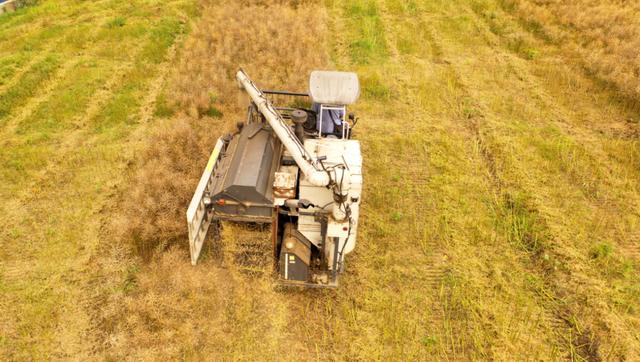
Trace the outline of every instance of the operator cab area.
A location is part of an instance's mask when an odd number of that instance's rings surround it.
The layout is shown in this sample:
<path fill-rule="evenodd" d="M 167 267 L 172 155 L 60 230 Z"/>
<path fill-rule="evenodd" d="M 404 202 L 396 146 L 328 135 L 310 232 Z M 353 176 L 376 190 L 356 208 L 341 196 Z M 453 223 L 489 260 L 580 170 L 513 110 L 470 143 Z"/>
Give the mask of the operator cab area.
<path fill-rule="evenodd" d="M 275 90 L 264 90 L 263 93 L 269 98 L 283 118 L 293 120 L 296 124 L 296 115 L 300 118 L 300 111 L 306 112 L 306 118 L 301 123 L 302 131 L 295 133 L 305 138 L 351 139 L 351 129 L 357 124 L 356 115 L 347 113 L 347 106 L 355 103 L 359 97 L 360 89 L 357 74 L 348 72 L 328 71 L 313 71 L 310 76 L 308 93 Z M 262 117 L 256 109 L 250 109 L 250 114 L 258 118 Z M 299 140 L 304 143 L 304 138 Z"/>
<path fill-rule="evenodd" d="M 316 116 L 316 129 L 321 137 L 350 138 L 350 125 L 345 118 L 347 114 L 346 110 L 346 106 L 356 102 L 360 92 L 358 78 L 355 73 L 328 71 L 315 71 L 311 73 L 309 84 L 309 95 L 313 102 L 312 109 Z M 350 121 L 355 122 L 355 117 L 352 116 Z"/>

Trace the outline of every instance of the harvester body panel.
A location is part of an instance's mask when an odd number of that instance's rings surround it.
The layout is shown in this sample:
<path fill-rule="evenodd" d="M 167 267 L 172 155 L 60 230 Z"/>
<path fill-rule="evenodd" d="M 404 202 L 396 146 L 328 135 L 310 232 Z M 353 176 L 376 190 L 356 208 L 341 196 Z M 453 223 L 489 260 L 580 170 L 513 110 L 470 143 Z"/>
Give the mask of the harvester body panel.
<path fill-rule="evenodd" d="M 211 201 L 217 217 L 225 220 L 267 223 L 271 222 L 273 209 L 273 192 L 272 185 L 275 171 L 277 167 L 281 151 L 281 144 L 267 128 L 263 123 L 248 123 L 230 141 L 225 154 L 216 172 L 216 181 L 210 193 Z"/>

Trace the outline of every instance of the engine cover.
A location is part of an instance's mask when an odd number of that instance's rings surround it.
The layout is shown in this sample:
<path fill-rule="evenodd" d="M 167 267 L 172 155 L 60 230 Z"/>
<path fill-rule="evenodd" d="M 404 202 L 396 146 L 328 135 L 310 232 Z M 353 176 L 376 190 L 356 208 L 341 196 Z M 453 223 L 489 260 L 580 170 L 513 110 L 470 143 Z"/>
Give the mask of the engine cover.
<path fill-rule="evenodd" d="M 333 237 L 338 240 L 338 250 L 343 252 L 342 257 L 354 249 L 356 241 L 358 218 L 363 179 L 362 174 L 362 160 L 359 141 L 350 139 L 322 138 L 320 139 L 309 139 L 305 140 L 304 146 L 313 157 L 327 157 L 323 162 L 327 169 L 334 165 L 345 164 L 350 172 L 350 187 L 347 199 L 351 212 L 351 222 L 328 219 L 327 237 Z M 308 200 L 317 206 L 333 205 L 334 197 L 332 190 L 325 187 L 314 186 L 306 180 L 302 174 L 299 185 L 299 198 Z M 322 241 L 321 225 L 313 216 L 301 215 L 298 220 L 298 231 L 320 249 Z M 329 260 L 333 260 L 333 248 L 330 248 Z"/>

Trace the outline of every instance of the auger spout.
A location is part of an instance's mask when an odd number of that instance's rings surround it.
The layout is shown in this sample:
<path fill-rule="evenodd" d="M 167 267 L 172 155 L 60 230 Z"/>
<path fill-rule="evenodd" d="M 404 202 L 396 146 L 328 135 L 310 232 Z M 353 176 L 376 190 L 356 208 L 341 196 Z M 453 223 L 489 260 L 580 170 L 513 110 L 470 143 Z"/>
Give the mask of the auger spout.
<path fill-rule="evenodd" d="M 318 164 L 306 150 L 282 117 L 261 90 L 254 84 L 243 70 L 239 70 L 236 75 L 236 79 L 249 95 L 258 109 L 264 116 L 286 149 L 292 156 L 308 182 L 316 186 L 327 186 L 331 182 L 329 174 L 319 167 Z"/>

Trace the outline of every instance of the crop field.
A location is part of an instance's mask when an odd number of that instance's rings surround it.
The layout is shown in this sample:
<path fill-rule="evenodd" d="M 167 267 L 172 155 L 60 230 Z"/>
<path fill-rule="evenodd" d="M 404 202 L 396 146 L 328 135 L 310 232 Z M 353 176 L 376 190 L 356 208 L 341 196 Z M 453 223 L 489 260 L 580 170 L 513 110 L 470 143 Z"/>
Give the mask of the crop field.
<path fill-rule="evenodd" d="M 581 361 L 640 360 L 640 62 L 640 7 L 633 2 L 594 0 L 130 0 L 41 0 L 0 18 L 0 360 L 447 360 L 570 360 Z M 185 210 L 216 140 L 242 119 L 245 103 L 232 76 L 240 66 L 263 88 L 305 91 L 310 71 L 320 68 L 358 72 L 363 93 L 353 109 L 361 119 L 354 131 L 363 148 L 365 180 L 358 243 L 335 290 L 281 289 L 272 271 L 269 229 L 225 223 L 219 240 L 207 242 L 200 264 L 190 265 Z"/>

